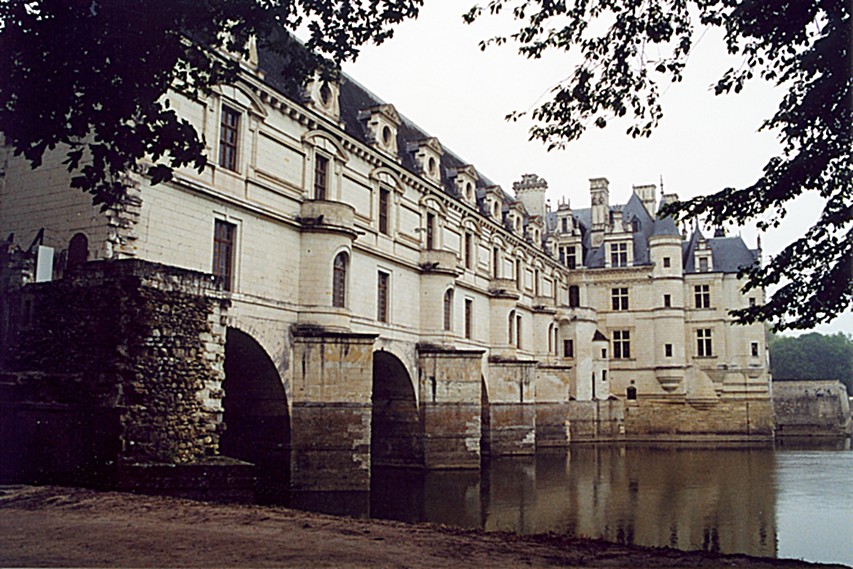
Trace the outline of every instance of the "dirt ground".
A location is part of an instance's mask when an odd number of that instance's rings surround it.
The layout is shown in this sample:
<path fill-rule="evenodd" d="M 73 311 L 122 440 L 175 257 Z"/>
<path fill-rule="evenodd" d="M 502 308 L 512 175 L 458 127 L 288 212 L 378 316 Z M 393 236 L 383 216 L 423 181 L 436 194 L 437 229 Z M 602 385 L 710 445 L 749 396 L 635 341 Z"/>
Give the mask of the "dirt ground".
<path fill-rule="evenodd" d="M 260 567 L 467 568 L 488 567 L 494 569 L 523 567 L 624 568 L 696 567 L 711 568 L 748 567 L 752 568 L 815 567 L 808 563 L 623 546 L 554 536 L 525 536 L 480 532 L 433 525 L 412 525 L 396 522 L 343 518 L 263 506 L 214 504 L 176 499 L 56 487 L 4 486 L 0 488 L 0 565 L 7 567 Z"/>

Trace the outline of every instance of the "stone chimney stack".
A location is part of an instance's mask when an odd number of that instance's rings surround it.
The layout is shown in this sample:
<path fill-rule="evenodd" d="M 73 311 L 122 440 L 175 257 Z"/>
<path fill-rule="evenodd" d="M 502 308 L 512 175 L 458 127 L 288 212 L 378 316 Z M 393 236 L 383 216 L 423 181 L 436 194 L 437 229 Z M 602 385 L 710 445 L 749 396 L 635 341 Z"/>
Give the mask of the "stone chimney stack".
<path fill-rule="evenodd" d="M 548 186 L 547 181 L 534 174 L 524 174 L 521 181 L 513 183 L 513 189 L 518 200 L 522 202 L 530 216 L 535 217 L 539 217 L 545 215 L 545 196 Z"/>
<path fill-rule="evenodd" d="M 591 209 L 591 247 L 598 247 L 602 242 L 604 233 L 606 232 L 610 224 L 609 189 L 609 181 L 605 178 L 591 178 L 590 183 Z"/>
<path fill-rule="evenodd" d="M 633 186 L 633 191 L 642 202 L 650 216 L 655 217 L 655 211 L 657 187 L 653 184 L 649 185 Z"/>

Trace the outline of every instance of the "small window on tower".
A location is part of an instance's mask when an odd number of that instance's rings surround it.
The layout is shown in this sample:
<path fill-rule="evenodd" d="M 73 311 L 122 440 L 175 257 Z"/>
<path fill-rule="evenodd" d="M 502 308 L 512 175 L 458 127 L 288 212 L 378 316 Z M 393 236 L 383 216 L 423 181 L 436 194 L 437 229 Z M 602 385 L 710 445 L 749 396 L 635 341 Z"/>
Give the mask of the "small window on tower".
<path fill-rule="evenodd" d="M 379 199 L 379 231 L 385 235 L 389 235 L 389 218 L 390 196 L 390 191 L 385 188 L 380 188 Z"/>
<path fill-rule="evenodd" d="M 328 158 L 318 153 L 315 157 L 314 188 L 314 199 L 319 200 L 326 200 L 328 191 L 328 168 L 329 162 Z"/>

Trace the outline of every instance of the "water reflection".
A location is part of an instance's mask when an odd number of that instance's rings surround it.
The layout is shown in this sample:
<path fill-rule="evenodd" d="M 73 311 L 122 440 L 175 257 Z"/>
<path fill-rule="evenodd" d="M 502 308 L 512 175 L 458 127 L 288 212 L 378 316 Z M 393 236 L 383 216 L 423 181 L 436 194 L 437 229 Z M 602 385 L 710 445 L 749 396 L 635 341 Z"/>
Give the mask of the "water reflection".
<path fill-rule="evenodd" d="M 361 516 L 525 533 L 554 532 L 573 536 L 598 538 L 620 543 L 767 556 L 799 557 L 812 561 L 853 563 L 848 546 L 853 540 L 853 524 L 847 524 L 853 511 L 853 496 L 847 490 L 853 463 L 853 452 L 835 446 L 817 450 L 757 448 L 707 449 L 672 446 L 590 446 L 574 446 L 569 452 L 524 458 L 500 458 L 483 465 L 482 471 L 430 471 L 374 468 L 371 493 L 291 496 L 292 507 Z"/>
<path fill-rule="evenodd" d="M 720 451 L 674 448 L 588 446 L 573 448 L 569 453 L 540 455 L 534 458 L 505 458 L 492 461 L 480 472 L 425 472 L 375 469 L 370 502 L 371 516 L 413 522 L 423 521 L 523 533 L 555 532 L 569 535 L 602 538 L 613 542 L 775 556 L 774 459 L 770 449 Z"/>

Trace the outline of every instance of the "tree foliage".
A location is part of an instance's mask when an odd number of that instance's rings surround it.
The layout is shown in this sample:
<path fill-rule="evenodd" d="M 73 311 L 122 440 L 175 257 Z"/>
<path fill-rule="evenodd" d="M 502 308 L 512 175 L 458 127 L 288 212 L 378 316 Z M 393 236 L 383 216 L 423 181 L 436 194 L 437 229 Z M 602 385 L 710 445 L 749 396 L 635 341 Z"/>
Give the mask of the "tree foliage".
<path fill-rule="evenodd" d="M 154 0 L 0 0 L 0 131 L 11 146 L 35 167 L 40 165 L 46 150 L 62 145 L 68 148 L 66 164 L 74 174 L 72 185 L 92 194 L 94 202 L 107 208 L 123 199 L 126 173 L 137 169 L 144 156 L 161 162 L 148 172 L 154 183 L 171 178 L 173 168 L 190 165 L 202 170 L 205 164 L 204 144 L 189 122 L 179 117 L 163 95 L 171 88 L 193 98 L 206 96 L 215 85 L 234 83 L 250 37 L 257 37 L 261 48 L 275 50 L 287 60 L 287 81 L 295 93 L 309 75 L 318 70 L 327 78 L 333 75 L 341 61 L 356 58 L 360 46 L 370 41 L 379 43 L 391 36 L 393 24 L 416 15 L 423 0 Z M 310 38 L 303 46 L 282 30 L 294 31 L 301 26 L 310 31 Z"/>
<path fill-rule="evenodd" d="M 825 335 L 818 333 L 810 333 L 797 337 L 772 335 L 769 343 L 771 372 L 775 380 L 804 380 L 823 379 L 838 380 L 845 384 L 849 395 L 853 396 L 853 337 L 840 333 L 832 335 Z"/>
<path fill-rule="evenodd" d="M 776 111 L 760 128 L 775 131 L 784 145 L 781 153 L 768 161 L 760 178 L 745 188 L 724 188 L 714 194 L 672 204 L 665 212 L 679 219 L 701 219 L 714 226 L 756 222 L 761 231 L 778 225 L 787 213 L 791 201 L 805 191 L 820 194 L 824 204 L 822 214 L 806 234 L 791 243 L 764 266 L 745 267 L 746 288 L 779 287 L 765 304 L 731 311 L 739 322 L 773 321 L 777 329 L 808 329 L 841 313 L 853 302 L 853 184 L 851 178 L 853 100 L 850 71 L 851 26 L 850 2 L 834 0 L 492 0 L 485 6 L 475 6 L 464 17 L 470 22 L 485 14 L 509 13 L 519 26 L 514 34 L 486 39 L 480 47 L 514 41 L 523 56 L 536 59 L 549 50 L 577 53 L 581 60 L 568 79 L 553 89 L 551 99 L 532 111 L 531 139 L 542 140 L 549 149 L 560 148 L 580 136 L 590 124 L 603 129 L 614 116 L 630 119 L 628 135 L 649 136 L 664 114 L 660 103 L 661 85 L 680 81 L 694 44 L 697 27 L 720 27 L 724 32 L 728 53 L 740 55 L 742 64 L 725 72 L 714 87 L 716 94 L 738 93 L 749 80 L 764 80 L 781 86 L 787 91 Z M 508 117 L 515 120 L 526 113 L 514 113 Z"/>

